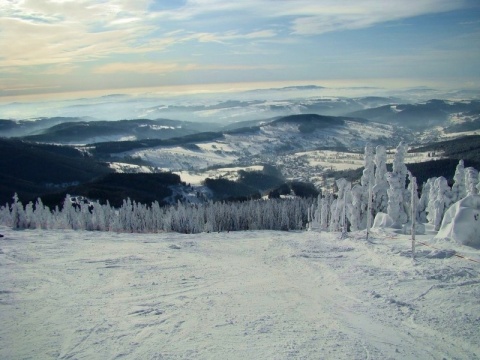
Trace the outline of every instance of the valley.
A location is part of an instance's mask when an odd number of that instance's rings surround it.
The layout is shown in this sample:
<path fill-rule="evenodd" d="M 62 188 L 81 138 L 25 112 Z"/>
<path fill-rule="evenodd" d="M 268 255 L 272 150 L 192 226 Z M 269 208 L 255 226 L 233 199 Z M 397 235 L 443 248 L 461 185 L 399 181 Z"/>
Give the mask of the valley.
<path fill-rule="evenodd" d="M 215 100 L 197 96 L 183 99 L 112 97 L 94 100 L 82 99 L 73 107 L 74 102 L 55 103 L 56 113 L 62 116 L 27 119 L 0 120 L 0 134 L 3 138 L 5 155 L 21 146 L 32 149 L 49 145 L 49 161 L 59 161 L 57 153 L 68 149 L 75 157 L 62 160 L 74 166 L 59 177 L 57 171 L 43 171 L 45 180 L 38 182 L 35 168 L 15 157 L 16 165 L 25 169 L 20 173 L 3 174 L 2 201 L 9 201 L 16 186 L 21 197 L 32 201 L 38 196 L 59 199 L 67 193 L 92 196 L 98 192 L 90 189 L 106 173 L 152 174 L 172 172 L 180 176 L 180 183 L 173 191 L 175 199 L 192 199 L 192 195 L 199 192 L 208 198 L 212 192 L 204 186 L 206 179 L 224 179 L 238 183 L 241 170 L 264 176 L 266 166 L 275 168 L 273 184 L 296 181 L 313 184 L 319 191 L 328 192 L 332 190 L 335 179 L 345 176 L 353 182 L 360 177 L 363 166 L 363 150 L 366 144 L 382 145 L 392 150 L 401 140 L 412 147 L 406 158 L 406 164 L 430 163 L 434 161 L 452 159 L 444 172 L 452 172 L 451 166 L 457 159 L 464 158 L 476 165 L 476 156 L 467 154 L 479 147 L 475 136 L 480 115 L 480 100 L 419 100 L 409 94 L 388 94 L 384 96 L 340 97 L 314 96 L 325 92 L 324 88 L 312 86 L 236 93 L 237 100 L 219 97 Z M 441 149 L 418 151 L 414 149 L 448 139 L 461 144 L 466 135 L 471 146 L 459 154 L 443 153 Z M 114 103 L 117 109 L 126 110 L 128 105 L 146 118 L 113 121 L 99 120 L 91 115 L 94 109 L 104 118 L 111 116 Z M 248 184 L 265 196 L 273 189 L 261 184 Z M 85 175 L 84 164 L 96 165 L 98 170 Z M 12 106 L 0 106 L 0 117 L 8 114 Z M 102 192 L 119 192 L 108 186 L 102 185 Z M 75 117 L 68 117 L 71 109 L 79 110 Z M 387 160 L 391 161 L 394 154 L 389 152 Z M 11 166 L 4 158 L 4 168 Z M 177 115 L 177 121 L 166 118 Z M 126 196 L 135 196 L 127 191 Z M 83 158 L 79 163 L 75 158 Z"/>

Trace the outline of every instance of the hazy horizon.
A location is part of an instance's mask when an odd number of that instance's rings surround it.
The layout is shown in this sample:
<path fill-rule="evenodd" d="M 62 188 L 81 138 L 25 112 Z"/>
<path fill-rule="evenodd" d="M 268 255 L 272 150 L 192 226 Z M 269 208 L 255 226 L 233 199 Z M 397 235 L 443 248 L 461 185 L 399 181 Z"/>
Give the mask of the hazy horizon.
<path fill-rule="evenodd" d="M 480 100 L 480 89 L 463 90 L 434 88 L 428 86 L 400 87 L 381 87 L 379 82 L 352 83 L 343 81 L 318 83 L 279 82 L 263 83 L 220 84 L 204 85 L 199 88 L 195 86 L 186 86 L 132 89 L 117 89 L 116 93 L 104 91 L 75 92 L 55 94 L 41 94 L 9 98 L 0 98 L 0 119 L 25 120 L 53 117 L 88 118 L 100 120 L 145 119 L 156 119 L 160 118 L 185 121 L 228 122 L 266 118 L 303 112 L 305 107 L 309 107 L 314 103 L 334 101 L 344 103 L 346 107 L 332 107 L 328 105 L 324 110 L 331 115 L 343 115 L 348 102 L 371 97 L 386 98 L 382 103 L 414 103 L 423 102 L 433 99 L 456 100 Z"/>

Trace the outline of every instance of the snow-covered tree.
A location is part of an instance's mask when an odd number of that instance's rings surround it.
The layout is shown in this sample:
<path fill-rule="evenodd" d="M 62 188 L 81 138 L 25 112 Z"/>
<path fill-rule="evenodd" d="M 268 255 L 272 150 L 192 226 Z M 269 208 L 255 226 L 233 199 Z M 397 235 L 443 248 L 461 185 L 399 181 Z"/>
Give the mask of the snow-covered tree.
<path fill-rule="evenodd" d="M 361 186 L 361 190 L 359 207 L 360 211 L 357 229 L 365 229 L 367 226 L 367 219 L 369 219 L 368 211 L 371 215 L 371 201 L 369 199 L 372 195 L 375 178 L 375 170 L 374 153 L 373 148 L 370 144 L 366 144 L 364 152 L 364 168 L 360 182 Z"/>
<path fill-rule="evenodd" d="M 479 195 L 480 193 L 480 172 L 479 174 L 479 179 L 478 183 L 476 187 Z"/>
<path fill-rule="evenodd" d="M 465 169 L 465 186 L 467 195 L 477 195 L 478 193 L 477 184 L 478 186 L 478 177 L 479 173 L 476 169 L 472 167 L 469 167 Z"/>
<path fill-rule="evenodd" d="M 13 197 L 13 202 L 10 208 L 11 210 L 11 219 L 12 223 L 11 225 L 13 229 L 25 229 L 27 224 L 24 208 L 18 197 L 19 196 L 15 193 Z"/>
<path fill-rule="evenodd" d="M 45 207 L 41 199 L 42 198 L 38 198 L 36 203 L 35 205 L 34 214 L 36 222 L 38 228 L 44 229 L 48 229 L 50 225 L 52 215 L 50 211 L 47 207 Z"/>
<path fill-rule="evenodd" d="M 443 177 L 439 177 L 435 179 L 435 180 L 429 191 L 429 201 L 427 209 L 428 212 L 427 217 L 428 221 L 434 226 L 434 230 L 438 231 L 440 227 L 443 216 L 446 210 L 452 203 L 451 198 L 451 190 L 446 179 Z"/>
<path fill-rule="evenodd" d="M 357 184 L 350 190 L 350 201 L 347 201 L 347 217 L 349 221 L 351 226 L 351 230 L 354 231 L 360 230 L 363 226 L 362 221 L 362 213 L 364 202 L 363 204 L 364 192 L 364 186 Z"/>
<path fill-rule="evenodd" d="M 415 178 L 409 170 L 408 172 L 409 184 L 407 188 L 408 190 L 409 197 L 408 198 L 408 218 L 411 223 L 415 222 L 419 219 L 418 206 L 419 201 L 418 194 L 418 190 L 417 192 L 418 187 L 417 185 L 416 176 Z"/>
<path fill-rule="evenodd" d="M 406 181 L 407 171 L 404 161 L 407 150 L 407 145 L 402 142 L 396 147 L 396 153 L 394 157 L 392 172 L 387 173 L 387 181 L 389 185 L 389 189 L 387 191 L 388 199 L 387 212 L 388 214 L 394 222 L 395 226 L 400 226 L 408 221 L 408 217 L 404 207 L 405 185 Z"/>
<path fill-rule="evenodd" d="M 380 145 L 376 147 L 375 162 L 375 180 L 374 185 L 372 190 L 373 194 L 374 204 L 373 209 L 374 215 L 379 212 L 387 212 L 388 198 L 387 191 L 389 187 L 386 177 L 387 170 L 386 163 L 387 158 L 386 154 L 386 150 L 384 146 Z"/>
<path fill-rule="evenodd" d="M 417 210 L 419 215 L 419 221 L 423 223 L 427 223 L 428 221 L 427 216 L 429 200 L 430 190 L 431 189 L 436 178 L 434 178 L 436 177 L 430 178 L 423 184 L 422 189 L 421 195 L 417 206 Z"/>
<path fill-rule="evenodd" d="M 330 231 L 341 231 L 345 221 L 344 216 L 345 206 L 345 202 L 348 201 L 347 195 L 350 191 L 351 187 L 351 183 L 344 178 L 336 179 L 336 184 L 338 189 L 337 197 L 333 202 L 331 206 L 331 212 Z"/>
<path fill-rule="evenodd" d="M 458 166 L 457 164 L 456 170 L 454 176 L 454 183 L 452 187 L 452 198 L 453 202 L 455 202 L 465 197 L 466 196 L 465 179 L 466 177 L 465 172 L 464 161 L 460 160 Z"/>

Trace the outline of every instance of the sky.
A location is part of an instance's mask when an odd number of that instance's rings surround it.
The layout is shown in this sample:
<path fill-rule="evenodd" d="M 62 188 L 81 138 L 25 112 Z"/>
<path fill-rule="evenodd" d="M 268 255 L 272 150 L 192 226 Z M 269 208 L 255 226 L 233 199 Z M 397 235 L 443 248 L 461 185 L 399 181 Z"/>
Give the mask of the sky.
<path fill-rule="evenodd" d="M 51 96 L 82 92 L 122 93 L 129 89 L 143 89 L 163 87 L 182 87 L 201 90 L 212 86 L 229 88 L 237 84 L 254 87 L 260 84 L 354 84 L 360 86 L 404 87 L 425 85 L 452 88 L 480 88 L 480 2 L 476 0 L 160 0 L 0 0 L 0 98 L 23 97 L 34 95 Z"/>

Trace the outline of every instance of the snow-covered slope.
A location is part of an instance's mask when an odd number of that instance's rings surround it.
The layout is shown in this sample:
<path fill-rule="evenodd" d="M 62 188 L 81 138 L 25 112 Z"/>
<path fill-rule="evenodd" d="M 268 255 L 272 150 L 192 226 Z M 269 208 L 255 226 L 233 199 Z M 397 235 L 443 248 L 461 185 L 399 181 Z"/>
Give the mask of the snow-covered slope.
<path fill-rule="evenodd" d="M 196 143 L 192 146 L 158 147 L 131 151 L 115 155 L 121 157 L 127 156 L 134 157 L 139 157 L 158 167 L 178 171 L 193 169 L 200 169 L 211 166 L 248 162 L 248 164 L 265 161 L 283 154 L 322 148 L 337 148 L 362 149 L 367 142 L 388 144 L 392 145 L 409 136 L 409 132 L 401 131 L 390 125 L 367 122 L 351 118 L 329 117 L 314 115 L 298 115 L 282 119 L 257 127 L 244 130 L 228 132 L 218 139 L 214 141 Z"/>
<path fill-rule="evenodd" d="M 168 234 L 123 234 L 74 231 L 15 231 L 0 227 L 0 241 L 0 359 L 38 358 L 47 359 L 316 359 L 480 359 L 480 276 L 480 264 L 454 256 L 455 252 L 480 261 L 480 251 L 449 243 L 438 250 L 419 246 L 415 265 L 411 263 L 408 237 L 385 232 L 373 234 L 369 242 L 365 241 L 363 233 L 352 233 L 350 238 L 341 241 L 336 233 L 298 232 L 265 232 L 207 233 L 194 235 Z"/>

